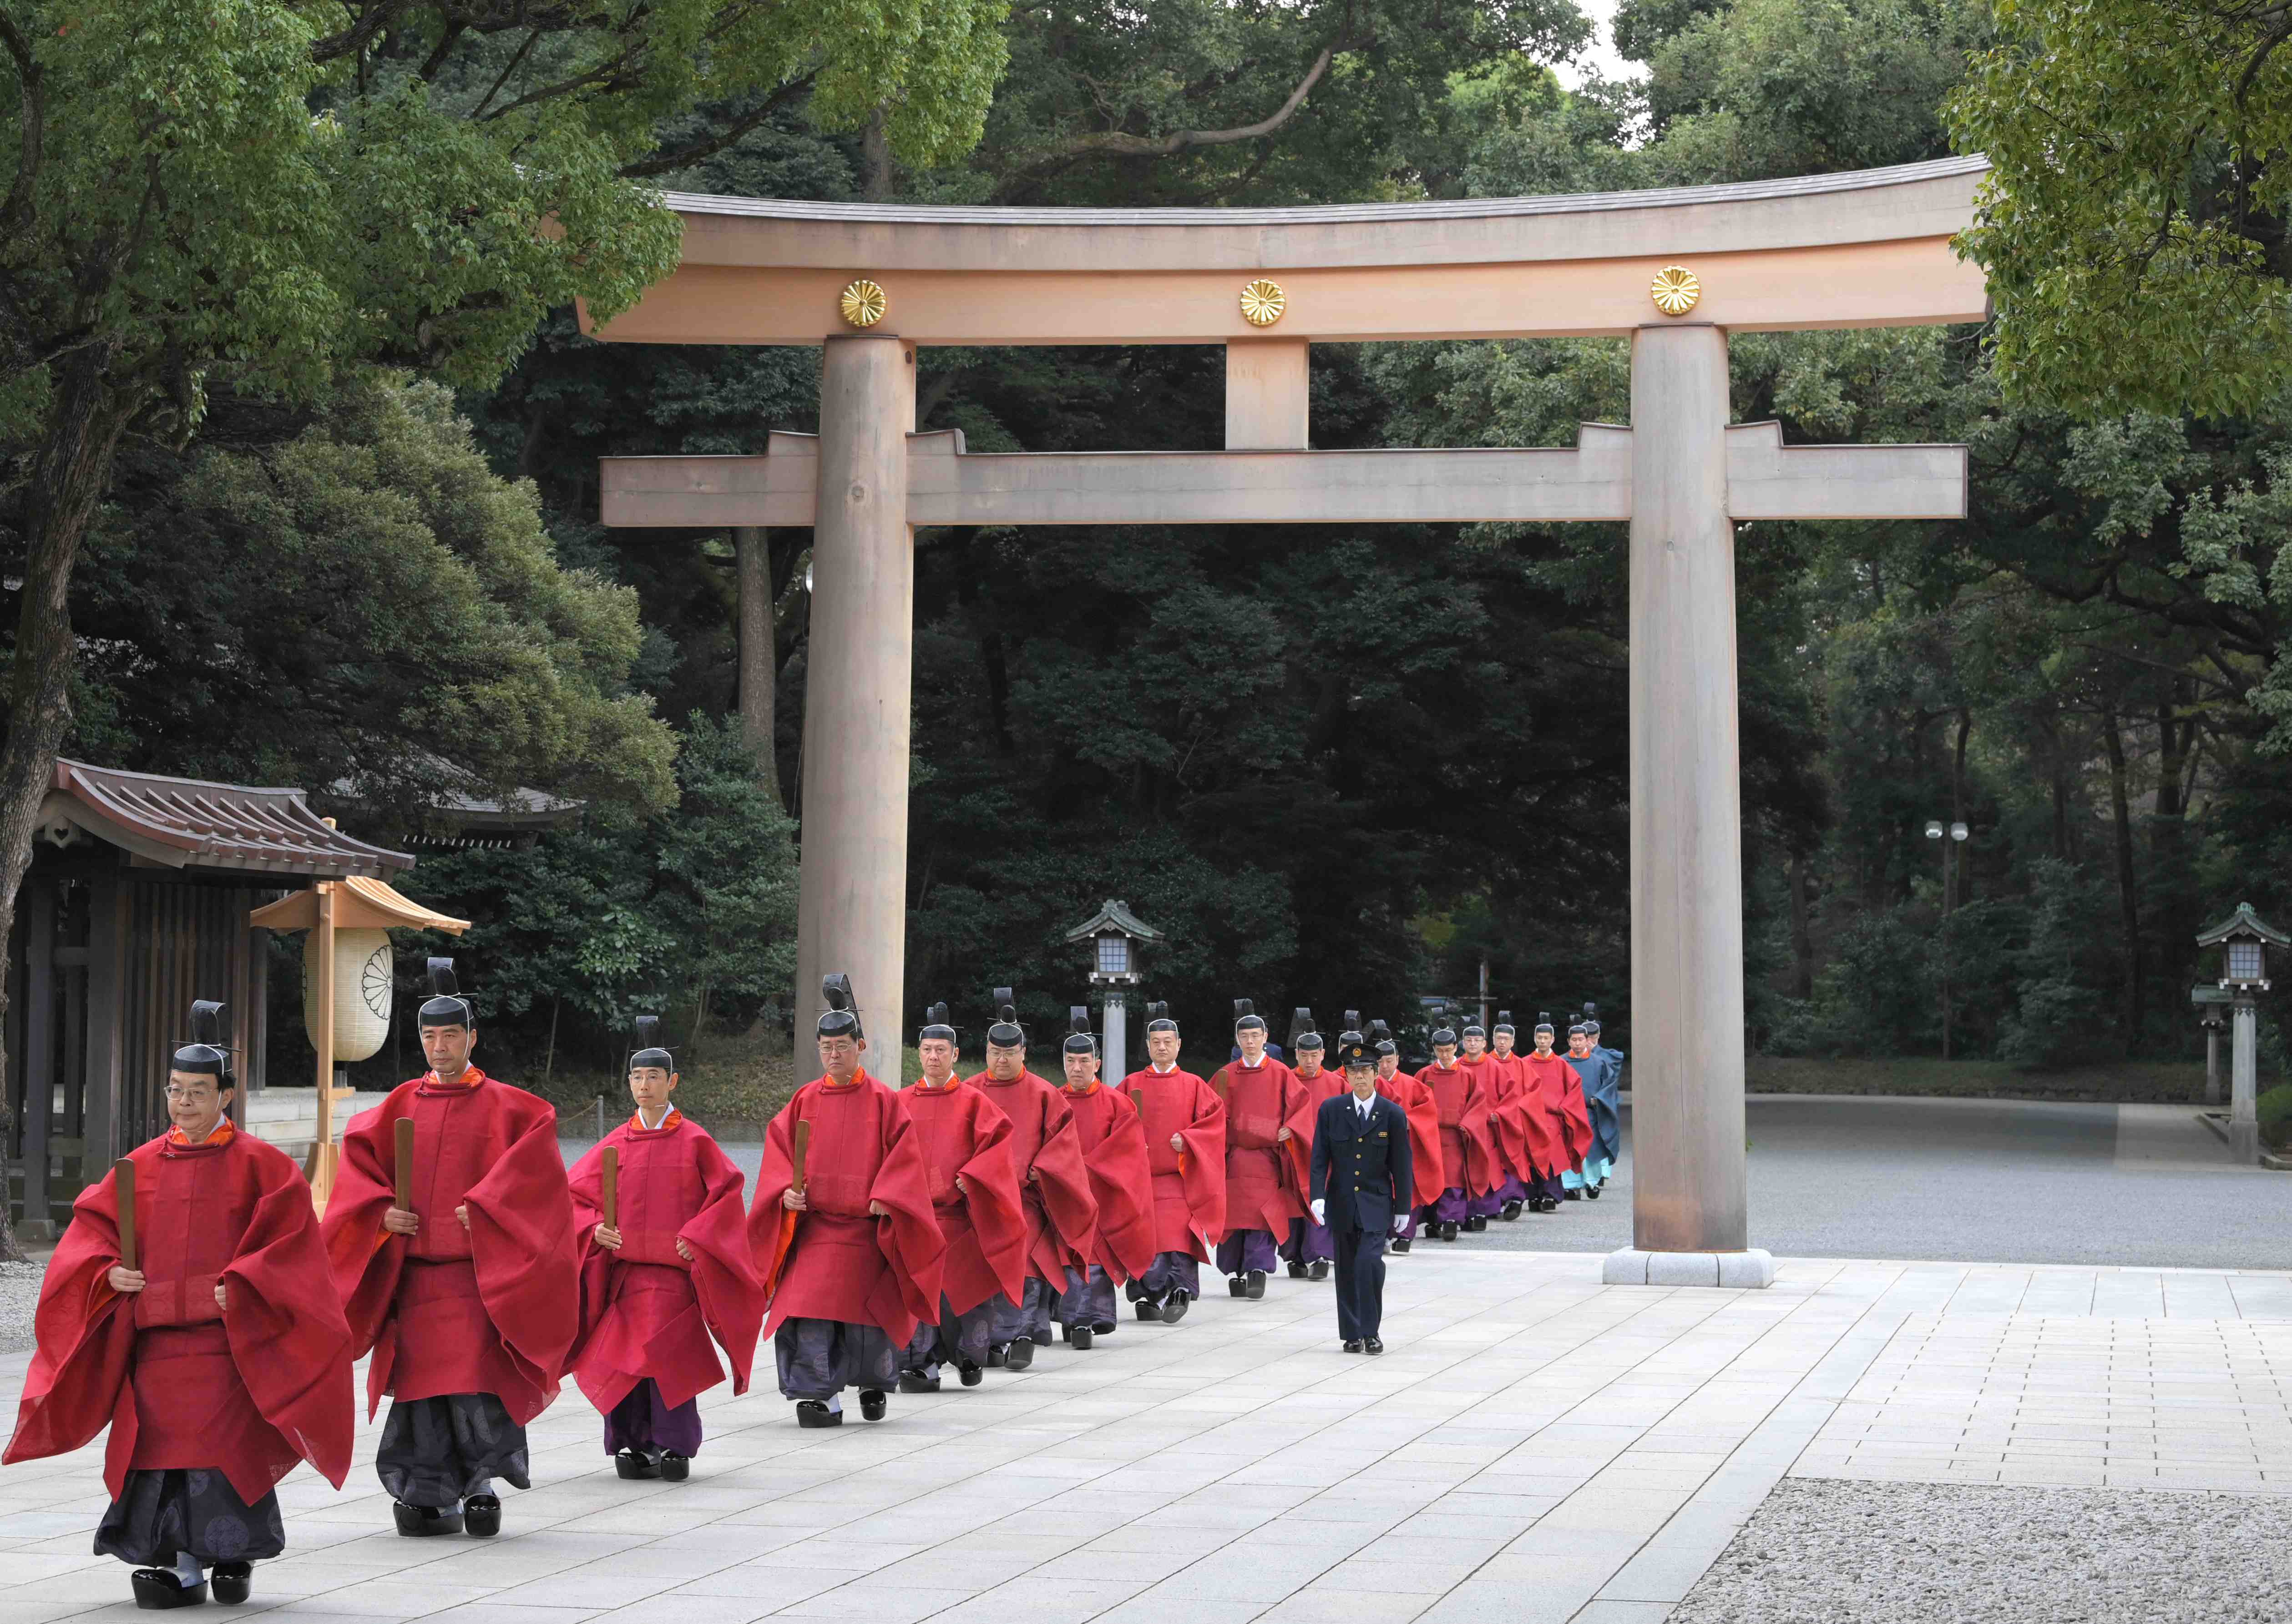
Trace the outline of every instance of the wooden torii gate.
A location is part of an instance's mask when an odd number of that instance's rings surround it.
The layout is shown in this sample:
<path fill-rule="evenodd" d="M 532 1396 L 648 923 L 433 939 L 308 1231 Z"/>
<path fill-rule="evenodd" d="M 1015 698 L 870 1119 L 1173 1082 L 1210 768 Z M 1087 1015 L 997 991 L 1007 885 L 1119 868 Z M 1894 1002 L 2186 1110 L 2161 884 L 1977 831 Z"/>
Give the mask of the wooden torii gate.
<path fill-rule="evenodd" d="M 899 1007 L 903 977 L 915 527 L 963 525 L 1629 520 L 1634 1245 L 1609 1258 L 1610 1281 L 1763 1286 L 1773 1266 L 1747 1238 L 1734 521 L 1963 517 L 1967 460 L 1959 446 L 1786 446 L 1775 423 L 1730 425 L 1727 333 L 1973 322 L 1986 316 L 1983 276 L 1951 251 L 1986 165 L 1979 157 L 1768 182 L 1617 194 L 1293 209 L 1017 209 L 821 204 L 669 194 L 684 227 L 682 265 L 594 335 L 612 342 L 825 345 L 819 436 L 771 433 L 764 455 L 605 459 L 602 521 L 617 527 L 811 526 L 816 532 L 803 766 L 797 1007 L 825 969 L 844 969 L 879 1011 Z M 1309 450 L 1308 354 L 1311 342 L 1593 335 L 1632 339 L 1631 426 L 1586 424 L 1572 449 Z M 915 433 L 916 349 L 924 345 L 1223 343 L 1228 358 L 1224 451 L 969 454 L 958 433 Z"/>

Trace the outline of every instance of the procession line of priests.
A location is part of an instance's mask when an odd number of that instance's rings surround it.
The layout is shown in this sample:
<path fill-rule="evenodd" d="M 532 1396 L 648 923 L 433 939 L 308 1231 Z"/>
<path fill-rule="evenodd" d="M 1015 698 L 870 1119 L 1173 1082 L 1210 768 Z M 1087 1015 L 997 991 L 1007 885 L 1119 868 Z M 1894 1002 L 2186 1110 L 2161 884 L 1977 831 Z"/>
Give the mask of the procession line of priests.
<path fill-rule="evenodd" d="M 1077 1349 L 1115 1331 L 1118 1281 L 1146 1319 L 1176 1323 L 1217 1240 L 1239 1296 L 1259 1296 L 1279 1237 L 1315 1279 L 1332 1245 L 1307 1203 L 1319 1107 L 1344 1091 L 1305 1009 L 1292 1025 L 1297 1070 L 1267 1055 L 1263 1020 L 1239 1006 L 1236 1059 L 1210 1083 L 1177 1067 L 1179 1033 L 1165 1006 L 1149 1005 L 1148 1067 L 1109 1087 L 1085 1009 L 1073 1010 L 1058 1086 L 1026 1070 L 1026 1035 L 1003 988 L 982 1073 L 955 1079 L 956 1034 L 940 1004 L 920 1033 L 923 1081 L 895 1091 L 865 1072 L 866 1037 L 846 980 L 828 977 L 815 1037 L 823 1071 L 771 1122 L 752 1205 L 743 1209 L 740 1173 L 711 1137 L 676 1110 L 674 1061 L 648 1017 L 627 1069 L 634 1114 L 565 1171 L 550 1105 L 475 1067 L 476 1017 L 443 959 L 418 1019 L 428 1070 L 349 1124 L 336 1188 L 321 1222 L 294 1163 L 227 1120 L 234 1086 L 218 1005 L 200 1003 L 168 1073 L 169 1130 L 83 1194 L 42 1287 L 37 1343 L 7 1461 L 64 1452 L 110 1426 L 98 1548 L 135 1564 L 134 1593 L 151 1608 L 246 1596 L 253 1563 L 284 1549 L 274 1483 L 302 1459 L 342 1484 L 353 1425 L 351 1363 L 369 1352 L 368 1415 L 391 1398 L 375 1463 L 403 1535 L 499 1532 L 497 1479 L 528 1487 L 526 1429 L 570 1373 L 604 1417 L 603 1446 L 623 1476 L 684 1479 L 703 1440 L 697 1397 L 727 1378 L 744 1393 L 761 1335 L 771 1331 L 778 1384 L 804 1427 L 838 1426 L 846 1387 L 879 1419 L 892 1388 L 930 1390 L 949 1362 L 970 1386 L 990 1361 L 1022 1369 L 1054 1321 Z M 1563 1060 L 1544 1023 L 1533 1055 L 1513 1057 L 1505 1020 L 1493 1054 L 1436 1031 L 1434 1065 L 1408 1077 L 1389 1030 L 1349 1013 L 1342 1044 L 1376 1060 L 1375 1088 L 1400 1109 L 1426 1218 L 1451 1238 L 1475 1203 L 1568 1173 L 1594 1194 L 1613 1162 L 1614 1062 L 1580 1023 Z"/>

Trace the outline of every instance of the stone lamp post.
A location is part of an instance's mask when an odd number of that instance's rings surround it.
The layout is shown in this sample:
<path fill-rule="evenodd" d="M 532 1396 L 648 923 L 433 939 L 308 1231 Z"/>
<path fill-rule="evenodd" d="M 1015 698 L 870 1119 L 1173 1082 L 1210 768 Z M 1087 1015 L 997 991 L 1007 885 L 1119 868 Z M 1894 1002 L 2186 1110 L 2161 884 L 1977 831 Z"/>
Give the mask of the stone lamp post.
<path fill-rule="evenodd" d="M 2232 1154 L 2239 1162 L 2256 1162 L 2259 1150 L 2256 1115 L 2256 993 L 2269 990 L 2265 956 L 2268 947 L 2292 947 L 2292 938 L 2260 920 L 2248 903 L 2240 903 L 2234 914 L 2196 937 L 2199 947 L 2220 946 L 2223 952 L 2218 987 L 2230 994 L 2231 1047 L 2230 1142 Z"/>
<path fill-rule="evenodd" d="M 1092 943 L 1091 986 L 1104 989 L 1102 1075 L 1111 1083 L 1126 1075 L 1126 993 L 1139 984 L 1137 945 L 1165 940 L 1164 933 L 1139 920 L 1120 899 L 1106 899 L 1096 915 L 1066 934 L 1066 941 Z"/>
<path fill-rule="evenodd" d="M 2216 1106 L 2223 1102 L 2219 1062 L 2220 1038 L 2228 1025 L 2227 1012 L 2233 1001 L 2231 993 L 2218 987 L 2199 985 L 2191 989 L 2190 1001 L 2199 1012 L 2199 1024 L 2206 1034 L 2206 1078 L 2205 1104 Z"/>

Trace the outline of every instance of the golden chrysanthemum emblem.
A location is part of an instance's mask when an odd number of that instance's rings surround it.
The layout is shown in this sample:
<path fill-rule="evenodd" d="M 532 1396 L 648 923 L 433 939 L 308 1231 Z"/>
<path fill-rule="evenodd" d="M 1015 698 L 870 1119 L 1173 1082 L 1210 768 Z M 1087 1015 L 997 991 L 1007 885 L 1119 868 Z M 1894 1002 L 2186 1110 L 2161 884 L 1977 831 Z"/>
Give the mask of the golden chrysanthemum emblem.
<path fill-rule="evenodd" d="M 1663 268 L 1654 277 L 1650 288 L 1652 301 L 1660 312 L 1670 317 L 1683 316 L 1693 309 L 1699 300 L 1700 285 L 1698 277 L 1685 267 L 1675 265 Z"/>
<path fill-rule="evenodd" d="M 1279 285 L 1268 279 L 1259 278 L 1247 283 L 1239 294 L 1239 308 L 1244 318 L 1252 325 L 1260 327 L 1270 326 L 1280 319 L 1286 310 L 1286 295 Z"/>
<path fill-rule="evenodd" d="M 840 297 L 840 309 L 843 318 L 851 326 L 860 328 L 872 326 L 883 319 L 888 310 L 888 298 L 884 289 L 875 281 L 862 277 L 853 280 L 843 291 Z"/>

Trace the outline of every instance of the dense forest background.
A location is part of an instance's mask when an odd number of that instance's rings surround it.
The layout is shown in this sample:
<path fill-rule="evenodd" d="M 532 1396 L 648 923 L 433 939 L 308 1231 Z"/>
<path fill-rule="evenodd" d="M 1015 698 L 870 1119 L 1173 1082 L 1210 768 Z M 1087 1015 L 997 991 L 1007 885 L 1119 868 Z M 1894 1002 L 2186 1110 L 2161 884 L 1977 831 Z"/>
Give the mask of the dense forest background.
<path fill-rule="evenodd" d="M 815 426 L 817 352 L 601 346 L 557 311 L 504 382 L 483 391 L 371 373 L 295 409 L 218 390 L 188 439 L 131 441 L 73 587 L 82 657 L 67 754 L 139 769 L 309 787 L 357 833 L 388 842 L 442 834 L 452 796 L 527 788 L 584 803 L 582 818 L 521 849 L 427 846 L 402 889 L 479 924 L 457 947 L 502 1057 L 609 1066 L 634 1012 L 659 1007 L 700 1041 L 787 1030 L 806 655 L 808 533 L 607 532 L 596 521 L 601 454 L 760 451 L 767 430 Z M 2292 671 L 2284 663 L 2292 417 L 2070 416 L 2006 401 L 1975 329 L 1740 336 L 1733 348 L 1737 417 L 1780 419 L 1789 438 L 1970 442 L 1973 511 L 1963 524 L 1749 524 L 1739 537 L 1750 1040 L 1772 1055 L 1919 1054 L 1954 1052 L 2037 1066 L 2201 1052 L 2188 1004 L 2198 929 L 2242 901 L 2292 916 Z M 1478 979 L 1516 1012 L 1598 1002 L 1628 1048 L 1624 529 L 1587 526 L 924 531 L 919 538 L 908 986 L 859 991 L 882 1024 L 943 998 L 981 1025 L 989 986 L 1011 983 L 1045 1021 L 1083 996 L 1084 956 L 1063 934 L 1115 896 L 1170 937 L 1148 961 L 1148 991 L 1215 1031 L 1228 998 L 1397 1013 Z M 1645 77 L 1563 87 L 1553 73 L 1587 37 L 1571 0 L 1365 0 L 1350 5 L 1064 0 L 1010 9 L 1007 66 L 975 150 L 941 169 L 898 164 L 883 127 L 823 133 L 800 94 L 753 95 L 682 116 L 672 146 L 712 153 L 657 180 L 674 189 L 803 198 L 1245 206 L 1637 189 L 1863 168 L 1947 155 L 1946 107 L 1988 12 L 1952 0 L 1625 0 L 1615 40 Z M 1316 347 L 1315 445 L 1566 445 L 1579 421 L 1628 416 L 1621 342 Z M 973 449 L 1174 449 L 1221 443 L 1221 352 L 1174 349 L 924 351 L 919 426 L 964 429 Z M 281 959 L 274 1074 L 293 1081 L 300 998 Z M 1946 896 L 1933 819 L 1968 825 Z M 773 642 L 740 688 L 742 607 Z"/>

